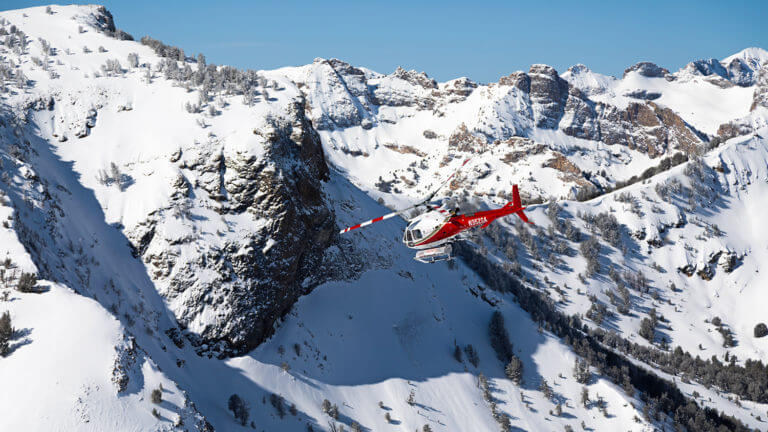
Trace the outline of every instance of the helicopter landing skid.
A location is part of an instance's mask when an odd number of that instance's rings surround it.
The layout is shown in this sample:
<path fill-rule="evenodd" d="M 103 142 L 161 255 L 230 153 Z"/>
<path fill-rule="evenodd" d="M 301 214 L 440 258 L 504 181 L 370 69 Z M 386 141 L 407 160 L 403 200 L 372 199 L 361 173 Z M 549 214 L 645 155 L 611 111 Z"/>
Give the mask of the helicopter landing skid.
<path fill-rule="evenodd" d="M 447 244 L 442 246 L 418 251 L 414 258 L 417 261 L 424 263 L 433 263 L 439 261 L 449 260 L 453 259 L 452 252 L 452 248 L 451 244 Z"/>

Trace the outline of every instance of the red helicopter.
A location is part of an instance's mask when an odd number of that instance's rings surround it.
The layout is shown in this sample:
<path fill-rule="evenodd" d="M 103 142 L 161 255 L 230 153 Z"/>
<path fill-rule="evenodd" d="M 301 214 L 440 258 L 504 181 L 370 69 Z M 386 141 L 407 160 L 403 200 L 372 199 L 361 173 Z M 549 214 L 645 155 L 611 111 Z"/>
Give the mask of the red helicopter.
<path fill-rule="evenodd" d="M 533 224 L 524 213 L 517 185 L 513 185 L 513 200 L 500 208 L 468 214 L 458 214 L 458 208 L 454 210 L 447 210 L 444 205 L 438 205 L 430 203 L 439 190 L 459 171 L 455 172 L 424 200 L 410 207 L 352 226 L 340 231 L 341 234 L 405 213 L 420 207 L 425 207 L 426 211 L 410 219 L 404 233 L 403 241 L 407 247 L 419 250 L 414 258 L 418 261 L 428 263 L 451 259 L 451 242 L 457 239 L 457 235 L 467 230 L 478 227 L 484 229 L 497 219 L 514 213 L 526 223 Z M 459 170 L 470 160 L 466 159 Z"/>

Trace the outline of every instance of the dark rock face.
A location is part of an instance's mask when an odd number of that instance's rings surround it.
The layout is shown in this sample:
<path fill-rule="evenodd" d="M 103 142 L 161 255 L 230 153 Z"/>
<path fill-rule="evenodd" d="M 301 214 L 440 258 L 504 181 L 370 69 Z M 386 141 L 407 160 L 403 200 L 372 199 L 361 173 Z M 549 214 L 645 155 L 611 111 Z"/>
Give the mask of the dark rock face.
<path fill-rule="evenodd" d="M 720 125 L 718 129 L 717 134 L 722 140 L 727 140 L 734 137 L 750 134 L 750 133 L 754 132 L 754 128 L 752 127 L 751 123 L 746 120 L 736 120 L 731 122 Z"/>
<path fill-rule="evenodd" d="M 633 71 L 637 71 L 641 76 L 650 77 L 656 77 L 663 78 L 669 75 L 669 71 L 668 70 L 653 63 L 649 62 L 640 62 L 628 68 L 624 72 L 624 78 L 629 73 Z"/>
<path fill-rule="evenodd" d="M 99 6 L 96 11 L 93 15 L 96 21 L 97 26 L 103 31 L 110 33 L 110 34 L 116 31 L 116 29 L 113 16 L 110 11 L 103 6 Z"/>
<path fill-rule="evenodd" d="M 458 96 L 455 98 L 451 98 L 450 102 L 457 102 L 464 99 L 472 93 L 477 87 L 476 83 L 466 78 L 459 78 L 448 83 L 445 88 L 444 91 L 447 95 L 452 96 Z"/>
<path fill-rule="evenodd" d="M 729 80 L 738 86 L 747 87 L 753 84 L 757 74 L 752 68 L 743 61 L 741 59 L 735 58 L 725 66 L 727 70 Z"/>
<path fill-rule="evenodd" d="M 426 89 L 433 89 L 437 88 L 437 84 L 435 80 L 430 78 L 423 72 L 417 72 L 413 70 L 407 71 L 401 67 L 398 67 L 393 74 L 397 78 L 399 78 L 412 84 L 417 85 Z"/>
<path fill-rule="evenodd" d="M 669 109 L 660 107 L 652 102 L 640 103 L 630 103 L 626 109 L 620 110 L 614 106 L 592 101 L 576 89 L 571 88 L 565 108 L 565 115 L 560 123 L 560 128 L 567 134 L 575 137 L 604 142 L 608 144 L 620 144 L 647 153 L 651 158 L 665 154 L 669 149 L 679 149 L 690 153 L 702 140 L 679 116 Z"/>
<path fill-rule="evenodd" d="M 626 93 L 625 96 L 630 97 L 635 99 L 646 100 L 655 100 L 661 97 L 661 93 L 655 92 L 649 92 L 645 90 L 637 90 L 630 92 Z"/>
<path fill-rule="evenodd" d="M 224 217 L 252 217 L 254 221 L 265 221 L 259 228 L 228 238 L 222 243 L 199 241 L 195 238 L 166 240 L 157 229 L 169 215 L 156 213 L 129 234 L 136 251 L 140 253 L 163 296 L 171 303 L 178 322 L 184 327 L 195 326 L 191 336 L 196 345 L 215 343 L 222 354 L 240 354 L 253 348 L 270 335 L 274 322 L 288 311 L 298 298 L 309 291 L 331 273 L 314 271 L 321 265 L 325 248 L 330 245 L 335 231 L 335 215 L 323 195 L 321 182 L 329 177 L 319 136 L 305 115 L 303 100 L 297 100 L 291 106 L 286 116 L 268 120 L 254 131 L 265 143 L 265 152 L 254 154 L 227 151 L 195 159 L 185 155 L 180 163 L 187 169 L 196 171 L 201 179 L 211 179 L 197 185 L 221 205 L 217 210 Z M 176 177 L 173 184 L 180 192 L 173 195 L 172 210 L 191 206 L 187 182 Z M 195 245 L 182 255 L 173 246 Z"/>
<path fill-rule="evenodd" d="M 698 75 L 707 76 L 716 75 L 724 78 L 728 78 L 728 72 L 717 59 L 702 59 L 690 63 L 685 67 Z"/>
<path fill-rule="evenodd" d="M 501 77 L 499 81 L 499 85 L 506 86 L 513 86 L 526 93 L 530 93 L 531 84 L 531 80 L 529 76 L 523 72 L 519 71 L 511 74 L 505 77 Z"/>
<path fill-rule="evenodd" d="M 463 123 L 450 135 L 448 143 L 449 147 L 458 151 L 474 153 L 479 151 L 483 148 L 484 140 L 475 135 L 470 132 L 464 123 Z"/>
<path fill-rule="evenodd" d="M 534 65 L 529 69 L 530 83 L 530 98 L 533 106 L 534 118 L 534 122 L 537 127 L 553 129 L 556 128 L 564 112 L 566 101 L 568 97 L 568 83 L 560 77 L 554 68 L 546 65 Z"/>
<path fill-rule="evenodd" d="M 624 109 L 591 99 L 589 94 L 569 84 L 550 65 L 532 65 L 527 73 L 519 71 L 500 78 L 498 85 L 502 96 L 516 104 L 519 123 L 513 126 L 494 124 L 485 128 L 477 127 L 471 132 L 458 128 L 449 139 L 449 146 L 458 149 L 476 148 L 480 144 L 467 136 L 476 133 L 484 136 L 488 142 L 506 139 L 514 135 L 526 135 L 531 126 L 546 129 L 560 129 L 570 136 L 612 144 L 624 145 L 656 157 L 671 149 L 679 149 L 690 153 L 701 141 L 701 135 L 670 110 L 649 103 L 632 103 Z M 367 129 L 373 127 L 377 117 L 376 106 L 407 106 L 422 110 L 431 110 L 438 116 L 442 115 L 447 104 L 459 102 L 471 95 L 478 85 L 465 78 L 458 79 L 439 85 L 425 74 L 399 68 L 390 75 L 376 77 L 374 82 L 362 71 L 338 60 L 323 60 L 333 71 L 333 76 L 325 79 L 328 83 L 322 84 L 340 92 L 340 96 L 333 96 L 333 103 L 319 106 L 311 103 L 313 124 L 319 129 L 360 125 Z M 727 84 L 733 85 L 715 74 L 726 71 L 717 61 L 699 61 L 688 65 L 697 74 L 709 74 Z M 627 69 L 625 74 L 635 70 L 643 76 L 673 78 L 667 70 L 649 62 L 642 62 Z M 482 112 L 492 123 L 511 114 L 495 110 L 507 110 L 510 104 L 500 103 Z M 661 98 L 659 93 L 638 90 L 627 95 L 645 102 Z M 570 69 L 572 73 L 587 71 L 585 66 L 578 65 Z M 505 96 L 503 87 L 514 87 Z M 301 88 L 312 87 L 311 83 Z"/>

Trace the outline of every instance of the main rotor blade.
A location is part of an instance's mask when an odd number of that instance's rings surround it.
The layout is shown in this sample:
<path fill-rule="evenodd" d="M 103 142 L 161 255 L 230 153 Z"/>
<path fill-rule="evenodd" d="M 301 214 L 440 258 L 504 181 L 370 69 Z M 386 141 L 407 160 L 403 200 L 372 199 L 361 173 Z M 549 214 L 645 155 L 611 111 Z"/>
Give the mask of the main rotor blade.
<path fill-rule="evenodd" d="M 449 183 L 452 178 L 470 161 L 470 158 L 466 158 L 460 167 L 458 168 L 446 179 L 426 198 L 420 203 L 423 204 L 428 202 L 431 201 L 434 197 L 445 185 Z"/>
<path fill-rule="evenodd" d="M 467 163 L 471 160 L 468 157 L 456 171 L 455 171 L 445 180 L 429 195 L 425 199 L 418 203 L 409 207 L 372 219 L 350 227 L 344 229 L 339 232 L 341 234 L 370 225 L 376 222 L 382 221 L 422 206 L 424 206 L 444 213 L 448 211 L 439 208 L 438 206 L 429 205 L 429 203 L 434 197 Z"/>
<path fill-rule="evenodd" d="M 401 210 L 384 215 L 361 223 L 344 229 L 340 231 L 340 234 L 343 234 L 349 231 L 370 225 L 377 222 L 393 217 L 401 213 L 406 210 Z"/>
<path fill-rule="evenodd" d="M 418 203 L 412 206 L 393 212 L 389 213 L 383 216 L 378 217 L 361 223 L 344 229 L 340 231 L 340 234 L 343 234 L 349 231 L 370 225 L 376 222 L 382 221 L 390 218 L 404 213 L 419 207 L 425 206 L 424 203 Z"/>

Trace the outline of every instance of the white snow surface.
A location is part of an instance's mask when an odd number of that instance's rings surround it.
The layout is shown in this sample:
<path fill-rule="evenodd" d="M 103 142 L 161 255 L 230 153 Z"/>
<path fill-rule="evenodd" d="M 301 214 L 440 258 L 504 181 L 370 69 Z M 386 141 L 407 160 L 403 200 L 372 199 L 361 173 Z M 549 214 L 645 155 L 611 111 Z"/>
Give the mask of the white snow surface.
<path fill-rule="evenodd" d="M 543 165 L 555 148 L 585 171 L 605 170 L 610 178 L 625 179 L 657 163 L 638 151 L 574 138 L 556 130 L 534 130 L 518 113 L 531 109 L 512 86 L 480 85 L 466 99 L 425 110 L 404 106 L 379 106 L 374 118 L 365 97 L 350 97 L 324 63 L 262 72 L 284 90 L 271 92 L 270 99 L 247 107 L 239 97 L 228 97 L 217 116 L 188 113 L 183 106 L 198 97 L 157 74 L 147 84 L 144 68 L 128 68 L 122 75 L 94 77 L 106 61 L 137 53 L 141 64 L 155 65 L 162 60 L 143 44 L 110 38 L 93 28 L 97 6 L 52 6 L 53 16 L 43 7 L 0 12 L 0 16 L 24 31 L 31 40 L 28 54 L 1 53 L 17 63 L 34 85 L 27 90 L 4 93 L 0 105 L 29 121 L 18 126 L 39 136 L 37 169 L 2 152 L 4 181 L 0 185 L 0 221 L 0 258 L 11 257 L 17 271 L 38 271 L 31 254 L 23 246 L 13 218 L 38 214 L 28 221 L 42 232 L 48 227 L 33 203 L 42 199 L 35 178 L 66 189 L 72 197 L 62 209 L 69 232 L 50 250 L 82 249 L 59 274 L 72 275 L 88 265 L 90 278 L 105 286 L 114 279 L 117 289 L 93 290 L 56 281 L 41 281 L 42 294 L 20 293 L 6 286 L 9 297 L 0 307 L 10 312 L 17 331 L 9 356 L 0 359 L 0 381 L 7 390 L 0 395 L 0 430 L 203 430 L 204 418 L 218 430 L 254 430 L 235 423 L 226 401 L 235 392 L 248 402 L 255 430 L 327 430 L 330 418 L 320 410 L 324 398 L 339 406 L 341 424 L 357 423 L 370 431 L 413 430 L 427 424 L 435 431 L 482 431 L 499 429 L 477 383 L 480 372 L 489 379 L 497 406 L 522 431 L 580 429 L 582 420 L 591 430 L 656 430 L 664 425 L 642 421 L 642 401 L 597 374 L 588 386 L 591 397 L 599 393 L 608 404 L 609 417 L 579 404 L 581 386 L 572 378 L 575 355 L 566 344 L 537 326 L 509 295 L 493 292 L 461 262 L 420 265 L 400 242 L 404 222 L 398 219 L 369 227 L 344 239 L 368 263 L 357 279 L 328 282 L 300 299 L 269 340 L 245 356 L 223 360 L 198 356 L 189 344 L 177 348 L 163 333 L 174 326 L 173 305 L 166 301 L 141 262 L 132 257 L 124 234 L 153 212 L 166 210 L 180 168 L 168 160 L 178 151 L 194 155 L 203 143 L 223 153 L 259 156 L 264 144 L 251 131 L 269 116 L 278 116 L 293 99 L 306 96 L 314 120 L 360 117 L 375 127 L 351 126 L 319 131 L 332 175 L 325 188 L 341 228 L 389 212 L 377 199 L 392 207 L 404 206 L 424 195 L 461 164 L 464 155 L 450 152 L 446 143 L 459 124 L 505 140 L 527 129 L 534 142 L 548 144 L 550 153 L 530 155 L 512 165 L 501 160 L 514 146 L 487 146 L 460 175 L 461 184 L 485 207 L 504 203 L 513 183 L 535 196 L 571 197 L 574 186 Z M 704 165 L 726 168 L 715 175 L 719 196 L 715 203 L 688 212 L 688 203 L 662 201 L 654 186 L 674 178 L 688 184 L 683 165 L 625 189 L 637 199 L 641 217 L 612 193 L 587 202 L 561 201 L 563 208 L 586 234 L 590 230 L 575 213 L 609 211 L 626 227 L 625 238 L 638 231 L 662 237 L 662 248 L 635 241 L 629 254 L 604 244 L 601 259 L 603 266 L 643 272 L 661 297 L 633 296 L 633 315 L 615 315 L 606 325 L 632 341 L 649 344 L 636 334 L 645 311 L 654 306 L 669 321 L 659 330 L 672 344 L 705 358 L 733 353 L 741 359 L 766 359 L 768 338 L 753 339 L 752 327 L 762 319 L 768 278 L 760 267 L 768 261 L 768 230 L 763 222 L 768 193 L 768 146 L 765 110 L 749 111 L 753 87 L 721 88 L 701 79 L 679 82 L 630 74 L 623 79 L 602 76 L 579 64 L 561 76 L 574 86 L 587 90 L 593 99 L 620 106 L 628 104 L 627 92 L 638 89 L 662 93 L 658 100 L 702 132 L 714 134 L 720 124 L 749 115 L 758 130 L 754 135 L 732 139 L 704 156 Z M 610 280 L 603 275 L 580 282 L 585 260 L 577 253 L 555 267 L 531 258 L 519 245 L 524 274 L 557 300 L 555 285 L 564 290 L 559 307 L 569 314 L 585 314 L 590 293 L 606 303 Z M 158 228 L 169 241 L 195 235 L 211 245 L 263 227 L 266 221 L 248 217 L 221 216 L 201 200 L 194 220 L 168 219 Z M 520 389 L 508 380 L 488 341 L 488 322 L 493 310 L 502 311 L 512 343 L 526 370 Z M 765 414 L 767 406 L 746 402 L 737 407 L 727 396 L 695 384 L 679 384 L 688 396 L 697 391 L 711 405 L 758 429 L 765 426 L 753 416 Z M 702 265 L 719 250 L 744 257 L 731 274 L 717 268 L 711 281 L 686 276 L 675 269 L 690 264 Z M 390 97 L 415 94 L 426 98 L 431 91 L 394 77 L 362 69 Z M 127 389 L 119 393 L 113 380 L 116 363 L 136 341 Z M 113 162 L 132 180 L 124 191 L 96 179 Z M 58 79 L 34 64 L 31 56 L 42 57 L 39 37 L 48 40 L 58 53 L 48 62 Z M 726 349 L 709 320 L 717 315 L 733 332 L 739 345 Z M 479 366 L 453 359 L 453 346 L 472 344 L 479 354 Z M 723 61 L 741 58 L 755 67 L 766 64 L 766 51 L 751 47 Z M 403 176 L 415 186 L 382 193 L 376 182 Z M 270 394 L 279 394 L 297 412 L 281 418 L 270 402 Z M 25 111 L 29 102 L 52 95 L 59 99 L 52 110 Z M 550 224 L 543 205 L 529 208 L 531 219 L 544 229 Z M 97 110 L 95 125 L 83 139 L 75 136 L 89 120 L 91 110 Z M 545 378 L 555 390 L 554 401 L 546 398 L 537 386 Z M 726 235 L 709 238 L 703 234 L 715 223 Z M 162 385 L 163 402 L 152 404 L 150 393 Z M 563 402 L 563 416 L 550 415 L 557 401 Z M 190 326 L 192 331 L 217 318 L 209 316 Z M 505 259 L 502 252 L 489 245 L 491 258 Z M 504 221 L 501 228 L 514 233 L 513 221 Z M 425 138 L 424 130 L 433 130 L 438 138 Z M 405 402 L 413 390 L 416 404 Z M 673 227 L 683 216 L 687 224 Z"/>

